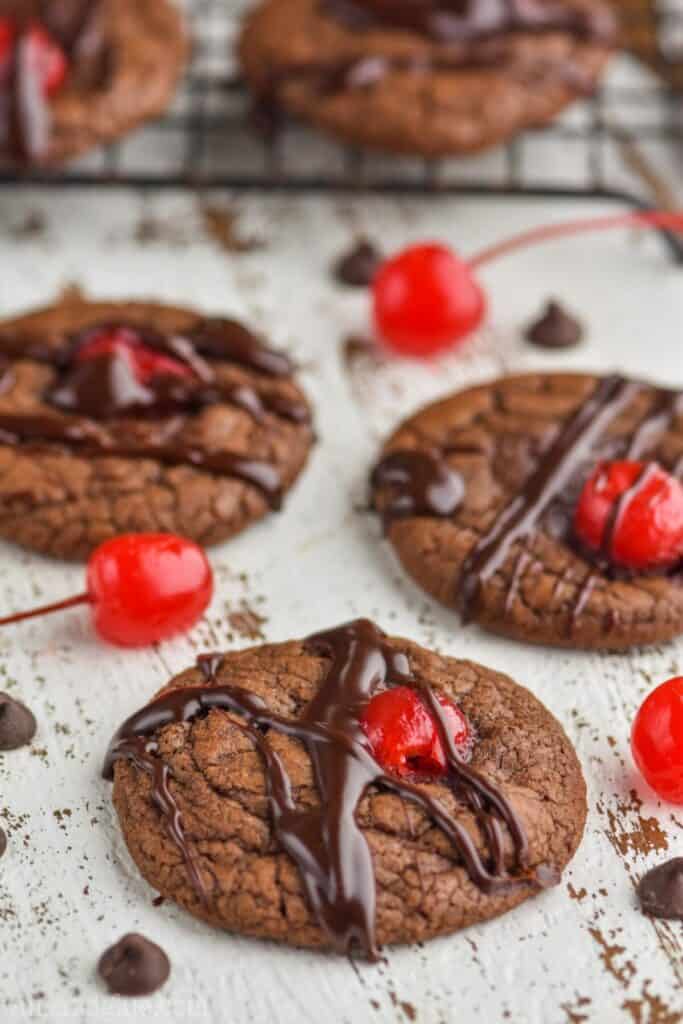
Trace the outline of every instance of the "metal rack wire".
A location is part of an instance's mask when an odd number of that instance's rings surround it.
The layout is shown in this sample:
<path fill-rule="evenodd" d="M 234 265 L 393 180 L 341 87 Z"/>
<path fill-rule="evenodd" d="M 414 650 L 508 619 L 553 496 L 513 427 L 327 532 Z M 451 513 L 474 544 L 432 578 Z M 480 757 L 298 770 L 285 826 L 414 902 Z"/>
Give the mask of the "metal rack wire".
<path fill-rule="evenodd" d="M 54 186 L 91 186 L 128 185 L 154 189 L 180 187 L 299 192 L 357 192 L 422 195 L 436 192 L 485 195 L 596 197 L 625 201 L 637 206 L 666 202 L 666 186 L 659 179 L 644 151 L 651 145 L 683 150 L 683 4 L 679 0 L 647 1 L 623 0 L 626 17 L 625 35 L 654 73 L 645 70 L 636 84 L 609 84 L 549 127 L 525 133 L 483 161 L 386 159 L 337 145 L 296 124 L 286 125 L 274 140 L 259 137 L 249 124 L 249 98 L 238 76 L 225 71 L 239 10 L 226 10 L 225 0 L 186 0 L 185 4 L 195 42 L 194 55 L 176 102 L 166 116 L 133 136 L 65 168 L 35 171 L 0 170 L 0 183 L 31 183 Z M 529 151 L 561 139 L 572 172 L 562 179 L 536 170 L 544 161 L 529 158 Z M 632 186 L 612 174 L 615 150 L 634 180 Z M 683 261 L 683 242 L 672 239 L 678 258 Z"/>

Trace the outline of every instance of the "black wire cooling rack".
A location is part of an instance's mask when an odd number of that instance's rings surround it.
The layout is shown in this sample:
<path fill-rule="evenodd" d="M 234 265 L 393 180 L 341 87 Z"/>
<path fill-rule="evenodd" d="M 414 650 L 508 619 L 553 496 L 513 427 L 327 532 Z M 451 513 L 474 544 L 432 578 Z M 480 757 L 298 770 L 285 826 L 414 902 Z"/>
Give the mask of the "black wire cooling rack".
<path fill-rule="evenodd" d="M 254 132 L 249 115 L 249 97 L 239 77 L 229 70 L 231 43 L 239 24 L 240 0 L 184 0 L 195 43 L 192 62 L 173 107 L 166 116 L 127 139 L 62 169 L 22 172 L 0 170 L 0 184 L 31 183 L 58 186 L 128 185 L 152 189 L 182 187 L 314 193 L 366 191 L 389 194 L 449 193 L 577 198 L 595 197 L 624 201 L 637 206 L 675 206 L 675 196 L 650 153 L 666 151 L 668 160 L 683 159 L 683 0 L 622 0 L 627 38 L 636 43 L 643 68 L 612 82 L 546 129 L 528 132 L 493 153 L 473 160 L 425 160 L 385 158 L 333 143 L 292 122 L 269 141 Z M 562 142 L 562 167 L 557 167 L 557 141 Z M 683 243 L 670 238 L 683 262 Z"/>

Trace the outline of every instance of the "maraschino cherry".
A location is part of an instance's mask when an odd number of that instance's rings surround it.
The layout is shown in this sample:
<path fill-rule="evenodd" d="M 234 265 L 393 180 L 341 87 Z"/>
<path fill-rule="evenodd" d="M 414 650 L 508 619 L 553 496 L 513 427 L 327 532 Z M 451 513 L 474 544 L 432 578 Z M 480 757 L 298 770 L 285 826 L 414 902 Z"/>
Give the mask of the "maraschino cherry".
<path fill-rule="evenodd" d="M 113 355 L 127 359 L 139 384 L 146 384 L 152 377 L 163 376 L 193 377 L 193 373 L 188 365 L 145 344 L 137 332 L 132 328 L 124 326 L 95 328 L 78 350 L 75 359 L 77 363 L 107 355 Z"/>
<path fill-rule="evenodd" d="M 446 772 L 447 762 L 437 722 L 418 692 L 406 686 L 398 686 L 381 692 L 373 697 L 362 713 L 360 724 L 368 740 L 373 756 L 385 771 L 401 776 L 412 775 L 438 777 Z M 467 720 L 458 707 L 445 697 L 438 697 L 445 722 L 458 752 L 464 756 L 468 755 L 471 736 Z"/>
<path fill-rule="evenodd" d="M 196 623 L 210 602 L 213 590 L 212 572 L 203 550 L 194 542 L 173 534 L 161 533 L 139 533 L 122 535 L 105 542 L 95 549 L 87 562 L 87 592 L 60 602 L 0 619 L 1 626 L 82 604 L 90 604 L 95 628 L 104 641 L 121 646 L 141 646 L 154 643 L 186 630 Z"/>
<path fill-rule="evenodd" d="M 485 295 L 465 263 L 445 246 L 432 243 L 411 246 L 381 265 L 374 279 L 372 288 L 374 320 L 379 336 L 396 352 L 403 355 L 420 357 L 429 356 L 451 346 L 474 331 L 481 324 L 485 311 Z"/>
<path fill-rule="evenodd" d="M 602 552 L 610 562 L 637 571 L 664 570 L 677 564 L 683 556 L 683 484 L 655 463 L 623 460 L 601 463 L 594 471 L 584 486 L 575 511 L 574 526 L 577 536 L 586 547 Z"/>
<path fill-rule="evenodd" d="M 683 677 L 676 677 L 666 681 L 649 694 L 641 706 L 634 721 L 631 738 L 632 752 L 638 768 L 649 785 L 663 799 L 674 804 L 683 804 Z"/>
<path fill-rule="evenodd" d="M 400 252 L 379 267 L 372 284 L 373 318 L 378 338 L 392 351 L 400 355 L 429 358 L 462 342 L 480 326 L 484 318 L 487 305 L 486 293 L 475 277 L 478 269 L 497 258 L 515 250 L 557 238 L 588 232 L 628 226 L 683 230 L 683 213 L 648 211 L 579 220 L 530 230 L 491 247 L 468 259 L 464 259 L 442 244 L 430 243 L 414 245 Z"/>
<path fill-rule="evenodd" d="M 8 80 L 15 50 L 20 43 L 26 47 L 25 57 L 29 64 L 32 72 L 36 74 L 46 97 L 53 97 L 64 83 L 68 69 L 68 63 L 64 51 L 43 26 L 38 22 L 30 22 L 22 34 L 12 18 L 0 18 L 0 86 Z"/>

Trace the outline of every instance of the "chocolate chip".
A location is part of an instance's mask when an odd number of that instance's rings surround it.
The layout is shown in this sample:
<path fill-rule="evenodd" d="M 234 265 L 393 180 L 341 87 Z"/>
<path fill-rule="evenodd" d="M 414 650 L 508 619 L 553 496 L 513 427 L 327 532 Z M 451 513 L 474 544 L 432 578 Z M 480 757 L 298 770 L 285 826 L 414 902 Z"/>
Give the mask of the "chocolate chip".
<path fill-rule="evenodd" d="M 554 349 L 571 347 L 576 345 L 583 339 L 583 328 L 581 323 L 567 311 L 556 300 L 551 300 L 547 304 L 540 318 L 527 328 L 525 335 L 526 339 L 537 346 Z"/>
<path fill-rule="evenodd" d="M 19 748 L 29 743 L 33 738 L 37 728 L 35 718 L 29 709 L 5 693 L 0 693 L 0 750 L 4 751 Z"/>
<path fill-rule="evenodd" d="M 642 911 L 648 915 L 659 918 L 676 919 L 683 920 L 683 857 L 677 857 L 657 866 L 646 874 L 641 880 L 638 887 L 638 894 Z"/>
<path fill-rule="evenodd" d="M 7 847 L 7 837 L 4 831 L 0 828 L 0 859 L 6 851 Z"/>
<path fill-rule="evenodd" d="M 104 952 L 98 964 L 98 972 L 112 994 L 134 997 L 151 994 L 162 986 L 170 975 L 170 962 L 165 952 L 157 945 L 137 933 L 129 933 Z"/>
<path fill-rule="evenodd" d="M 355 287 L 366 287 L 370 285 L 382 260 L 382 256 L 377 247 L 367 239 L 360 239 L 355 245 L 338 259 L 333 268 L 334 276 L 339 283 Z"/>

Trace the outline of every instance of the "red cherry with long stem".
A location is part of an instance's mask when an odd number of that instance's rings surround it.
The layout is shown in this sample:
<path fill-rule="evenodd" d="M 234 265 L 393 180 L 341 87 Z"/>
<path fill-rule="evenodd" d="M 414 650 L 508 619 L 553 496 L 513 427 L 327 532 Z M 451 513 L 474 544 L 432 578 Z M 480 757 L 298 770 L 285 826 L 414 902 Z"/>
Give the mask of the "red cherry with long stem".
<path fill-rule="evenodd" d="M 0 626 L 51 613 L 85 603 L 90 604 L 95 628 L 104 640 L 120 646 L 141 646 L 154 643 L 186 630 L 196 623 L 210 602 L 213 591 L 212 571 L 203 550 L 195 543 L 177 535 L 164 533 L 140 533 L 122 535 L 105 542 L 93 551 L 87 563 L 87 588 L 84 593 L 55 603 L 0 619 Z"/>
<path fill-rule="evenodd" d="M 373 281 L 373 314 L 379 335 L 399 354 L 420 357 L 432 355 L 469 335 L 482 321 L 485 311 L 484 293 L 466 264 L 444 245 L 428 243 L 409 247 L 381 265 Z"/>
<path fill-rule="evenodd" d="M 647 782 L 661 798 L 675 804 L 683 804 L 683 677 L 675 677 L 663 683 L 650 693 L 641 706 L 634 721 L 631 737 L 632 752 L 638 768 Z"/>
<path fill-rule="evenodd" d="M 683 232 L 683 212 L 642 211 L 572 221 L 528 230 L 487 248 L 465 260 L 443 245 L 428 243 L 409 247 L 387 261 L 378 269 L 372 284 L 373 317 L 378 336 L 389 349 L 401 355 L 431 357 L 465 340 L 483 321 L 487 305 L 485 291 L 477 281 L 475 272 L 481 267 L 513 251 L 559 238 L 590 232 L 625 227 L 655 228 Z"/>

